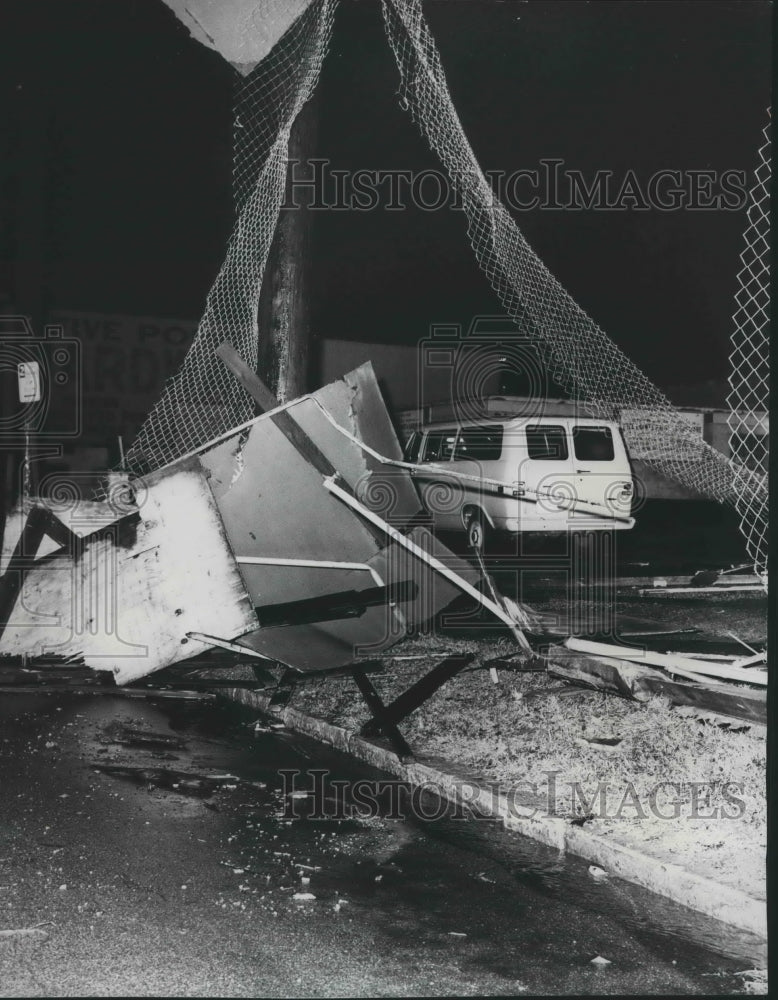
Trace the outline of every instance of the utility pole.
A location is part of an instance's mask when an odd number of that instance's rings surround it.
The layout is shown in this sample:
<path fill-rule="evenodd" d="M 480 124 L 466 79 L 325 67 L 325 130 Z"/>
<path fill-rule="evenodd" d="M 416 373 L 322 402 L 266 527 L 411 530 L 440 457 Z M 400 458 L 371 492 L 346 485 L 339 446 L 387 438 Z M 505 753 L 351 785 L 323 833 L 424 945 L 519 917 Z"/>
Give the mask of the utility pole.
<path fill-rule="evenodd" d="M 282 210 L 268 257 L 258 309 L 259 349 L 258 374 L 282 402 L 308 390 L 310 351 L 308 268 L 311 218 L 308 208 L 301 207 Z M 311 6 L 311 0 L 192 0 L 162 0 L 200 44 L 218 52 L 245 78 L 249 75 L 297 19 Z M 299 178 L 314 148 L 316 132 L 315 94 L 303 107 L 291 131 L 289 150 L 290 161 L 301 161 L 294 174 Z M 291 169 L 287 173 L 287 200 L 289 204 Z M 308 192 L 296 199 L 310 201 Z"/>
<path fill-rule="evenodd" d="M 291 131 L 285 207 L 280 214 L 265 270 L 258 309 L 259 348 L 258 373 L 281 402 L 297 397 L 310 389 L 311 334 L 310 321 L 310 269 L 312 212 L 309 206 L 314 194 L 306 185 L 292 191 L 292 179 L 310 180 L 309 160 L 315 149 L 318 122 L 316 93 L 302 109 Z"/>

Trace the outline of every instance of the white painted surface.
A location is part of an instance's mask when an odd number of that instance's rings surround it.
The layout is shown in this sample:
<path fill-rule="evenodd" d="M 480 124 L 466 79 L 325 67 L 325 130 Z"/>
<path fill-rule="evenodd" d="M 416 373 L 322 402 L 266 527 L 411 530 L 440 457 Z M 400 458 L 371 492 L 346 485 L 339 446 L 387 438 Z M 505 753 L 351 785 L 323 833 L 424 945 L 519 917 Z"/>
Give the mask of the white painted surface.
<path fill-rule="evenodd" d="M 46 508 L 76 535 L 83 537 L 115 521 L 123 512 L 111 504 L 84 500 L 67 500 L 59 501 L 46 498 L 25 499 L 21 505 L 14 508 L 7 516 L 0 551 L 0 576 L 5 572 L 12 554 L 18 542 L 23 524 L 32 506 L 42 506 Z M 60 548 L 60 544 L 46 535 L 39 545 L 36 556 L 40 558 L 53 552 Z"/>
<path fill-rule="evenodd" d="M 163 0 L 185 26 L 196 41 L 218 52 L 240 72 L 247 74 L 266 56 L 290 26 L 310 4 L 313 0 Z"/>
<path fill-rule="evenodd" d="M 199 465 L 190 464 L 152 482 L 140 510 L 141 519 L 134 542 L 122 545 L 112 533 L 89 541 L 80 560 L 64 554 L 30 570 L 8 627 L 0 640 L 0 653 L 82 655 L 88 667 L 112 671 L 121 685 L 202 651 L 202 645 L 187 640 L 186 632 L 199 631 L 230 639 L 256 626 L 256 618 L 233 557 L 211 491 Z"/>

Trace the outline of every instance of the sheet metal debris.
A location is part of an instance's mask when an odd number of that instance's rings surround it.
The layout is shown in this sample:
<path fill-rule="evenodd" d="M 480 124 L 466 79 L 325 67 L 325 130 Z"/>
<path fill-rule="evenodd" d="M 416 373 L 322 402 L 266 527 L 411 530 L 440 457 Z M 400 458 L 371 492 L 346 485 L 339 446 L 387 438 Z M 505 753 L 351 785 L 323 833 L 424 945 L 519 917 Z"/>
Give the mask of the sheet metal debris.
<path fill-rule="evenodd" d="M 56 655 L 81 659 L 91 669 L 110 671 L 121 686 L 200 653 L 210 644 L 265 657 L 299 672 L 329 670 L 377 655 L 435 616 L 463 591 L 478 599 L 512 629 L 522 647 L 529 648 L 511 609 L 483 594 L 482 574 L 444 547 L 425 526 L 416 487 L 406 469 L 381 466 L 372 451 L 399 461 L 403 455 L 368 363 L 336 382 L 285 407 L 276 407 L 171 465 L 129 483 L 120 503 L 74 504 L 67 511 L 43 498 L 18 515 L 15 532 L 6 532 L 0 614 L 0 654 Z"/>

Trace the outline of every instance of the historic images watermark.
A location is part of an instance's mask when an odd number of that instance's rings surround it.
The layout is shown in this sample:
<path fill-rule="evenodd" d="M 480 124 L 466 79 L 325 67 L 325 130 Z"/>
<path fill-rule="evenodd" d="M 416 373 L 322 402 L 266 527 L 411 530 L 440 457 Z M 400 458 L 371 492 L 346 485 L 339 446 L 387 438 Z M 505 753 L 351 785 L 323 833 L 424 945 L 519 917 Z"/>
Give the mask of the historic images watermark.
<path fill-rule="evenodd" d="M 491 796 L 500 800 L 510 816 L 519 819 L 532 819 L 540 816 L 565 817 L 581 821 L 592 819 L 739 820 L 747 813 L 742 783 L 727 781 L 687 781 L 661 780 L 646 788 L 638 789 L 633 782 L 616 783 L 599 780 L 595 786 L 575 780 L 566 780 L 560 770 L 543 772 L 538 780 L 522 779 L 509 786 L 490 785 Z M 285 819 L 331 820 L 335 821 L 376 819 L 436 821 L 444 819 L 471 819 L 481 815 L 478 805 L 480 786 L 459 779 L 444 787 L 434 782 L 413 785 L 394 779 L 337 779 L 326 769 L 280 769 Z"/>
<path fill-rule="evenodd" d="M 741 211 L 747 203 L 747 174 L 745 170 L 683 169 L 663 168 L 645 176 L 630 168 L 622 172 L 601 168 L 588 173 L 566 165 L 562 158 L 542 158 L 536 167 L 511 170 L 488 170 L 482 175 L 462 172 L 451 175 L 441 169 L 336 169 L 327 158 L 312 158 L 306 161 L 290 160 L 290 176 L 285 207 L 327 211 L 401 211 L 412 208 L 430 212 L 445 209 L 461 210 L 470 193 L 486 196 L 515 212 L 540 210 L 593 211 Z"/>

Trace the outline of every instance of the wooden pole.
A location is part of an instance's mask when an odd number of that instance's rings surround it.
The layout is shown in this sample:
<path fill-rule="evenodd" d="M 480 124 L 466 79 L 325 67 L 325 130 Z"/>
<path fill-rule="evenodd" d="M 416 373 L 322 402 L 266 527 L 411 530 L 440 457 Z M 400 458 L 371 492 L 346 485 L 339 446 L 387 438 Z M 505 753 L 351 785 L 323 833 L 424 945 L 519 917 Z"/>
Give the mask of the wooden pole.
<path fill-rule="evenodd" d="M 310 309 L 310 266 L 312 213 L 308 206 L 312 199 L 312 191 L 299 185 L 292 191 L 292 175 L 298 179 L 310 179 L 312 175 L 308 168 L 308 161 L 314 152 L 317 130 L 316 94 L 301 111 L 292 129 L 290 138 L 286 204 L 290 206 L 281 210 L 265 272 L 258 310 L 259 344 L 258 372 L 280 402 L 285 402 L 309 391 L 311 352 Z"/>

